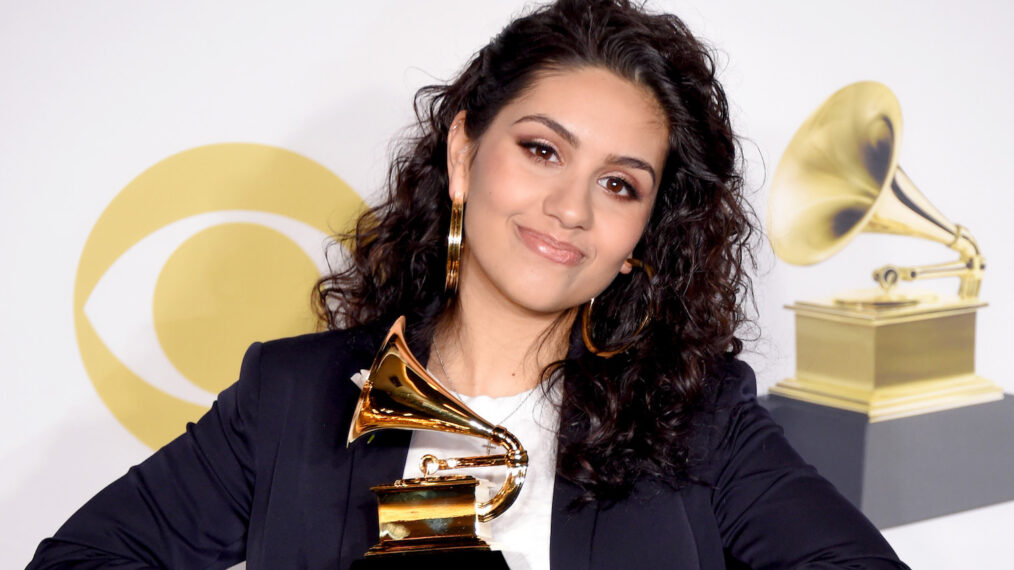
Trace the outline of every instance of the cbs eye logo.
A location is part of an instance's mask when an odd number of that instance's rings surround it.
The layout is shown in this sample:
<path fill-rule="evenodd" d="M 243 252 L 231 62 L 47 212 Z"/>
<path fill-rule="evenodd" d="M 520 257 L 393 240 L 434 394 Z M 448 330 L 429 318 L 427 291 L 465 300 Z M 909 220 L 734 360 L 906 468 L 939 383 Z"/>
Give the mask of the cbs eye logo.
<path fill-rule="evenodd" d="M 284 149 L 252 144 L 220 144 L 189 149 L 155 164 L 128 184 L 102 213 L 85 243 L 75 282 L 74 315 L 78 344 L 87 373 L 104 403 L 128 430 L 153 449 L 167 443 L 209 408 L 217 393 L 235 381 L 243 353 L 250 342 L 311 332 L 316 324 L 308 306 L 312 285 L 328 266 L 323 251 L 331 228 L 346 228 L 365 207 L 358 195 L 333 173 L 309 159 Z"/>

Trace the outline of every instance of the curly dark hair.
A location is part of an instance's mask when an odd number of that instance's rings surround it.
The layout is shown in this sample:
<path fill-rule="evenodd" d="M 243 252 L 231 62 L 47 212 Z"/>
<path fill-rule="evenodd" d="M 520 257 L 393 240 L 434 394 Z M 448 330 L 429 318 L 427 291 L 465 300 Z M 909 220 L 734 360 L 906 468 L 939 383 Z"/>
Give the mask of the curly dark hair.
<path fill-rule="evenodd" d="M 450 204 L 447 192 L 446 145 L 452 118 L 466 110 L 465 133 L 478 141 L 499 111 L 531 85 L 541 71 L 600 66 L 651 91 L 669 121 L 669 148 L 654 209 L 634 255 L 656 269 L 650 280 L 641 271 L 619 276 L 595 301 L 591 332 L 598 347 L 628 347 L 608 360 L 587 351 L 576 351 L 554 366 L 562 370 L 561 437 L 558 450 L 558 473 L 583 487 L 586 499 L 613 500 L 626 496 L 637 478 L 646 476 L 679 483 L 688 468 L 691 419 L 700 406 L 715 366 L 743 349 L 737 332 L 748 319 L 742 305 L 751 295 L 749 271 L 754 265 L 751 247 L 757 224 L 744 195 L 739 145 L 731 127 L 726 96 L 717 79 L 714 55 L 675 15 L 650 13 L 626 0 L 560 0 L 518 17 L 477 54 L 451 84 L 422 87 L 415 99 L 417 131 L 403 141 L 389 168 L 387 200 L 363 215 L 345 241 L 353 245 L 348 266 L 318 282 L 316 304 L 323 323 L 331 329 L 390 320 L 406 314 L 413 337 L 428 343 L 449 300 L 443 291 Z M 640 328 L 646 312 L 652 316 L 646 327 Z"/>

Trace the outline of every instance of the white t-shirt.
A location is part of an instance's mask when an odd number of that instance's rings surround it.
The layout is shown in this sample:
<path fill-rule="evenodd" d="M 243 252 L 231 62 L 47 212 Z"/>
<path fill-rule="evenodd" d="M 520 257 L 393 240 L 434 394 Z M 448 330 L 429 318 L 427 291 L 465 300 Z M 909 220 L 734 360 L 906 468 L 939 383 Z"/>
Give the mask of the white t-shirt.
<path fill-rule="evenodd" d="M 559 421 L 556 392 L 552 390 L 548 393 L 540 386 L 522 393 L 507 397 L 459 396 L 474 412 L 494 425 L 501 425 L 516 436 L 528 453 L 529 463 L 525 481 L 515 503 L 500 516 L 487 523 L 480 524 L 478 534 L 496 550 L 502 551 L 511 570 L 550 570 L 550 539 L 552 500 L 555 474 L 557 435 Z M 413 431 L 404 472 L 404 478 L 422 477 L 418 460 L 427 453 L 443 458 L 486 455 L 486 440 L 475 437 L 427 431 Z M 505 468 L 492 467 L 442 471 L 439 475 L 460 473 L 470 475 L 480 480 L 480 488 L 477 492 L 478 501 L 485 501 L 501 487 L 505 478 Z M 503 448 L 495 447 L 491 454 L 503 454 Z M 488 497 L 483 491 L 488 488 Z"/>

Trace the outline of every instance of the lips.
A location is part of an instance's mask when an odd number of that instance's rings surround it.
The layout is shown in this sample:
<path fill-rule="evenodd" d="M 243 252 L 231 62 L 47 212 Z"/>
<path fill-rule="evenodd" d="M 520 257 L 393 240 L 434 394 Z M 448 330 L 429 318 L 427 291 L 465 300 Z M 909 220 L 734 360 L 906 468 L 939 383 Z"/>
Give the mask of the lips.
<path fill-rule="evenodd" d="M 521 226 L 517 226 L 522 242 L 530 249 L 539 255 L 553 262 L 571 266 L 578 264 L 585 255 L 582 251 L 568 242 L 558 240 L 549 235 Z"/>

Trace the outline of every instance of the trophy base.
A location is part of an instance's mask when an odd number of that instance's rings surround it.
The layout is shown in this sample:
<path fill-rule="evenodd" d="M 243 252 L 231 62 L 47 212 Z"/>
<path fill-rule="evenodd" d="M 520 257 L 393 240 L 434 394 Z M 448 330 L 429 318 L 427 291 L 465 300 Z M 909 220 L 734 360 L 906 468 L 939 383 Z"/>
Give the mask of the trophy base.
<path fill-rule="evenodd" d="M 786 438 L 806 461 L 811 464 L 879 528 L 886 528 L 1006 501 L 1014 500 L 1014 443 L 1014 396 L 1007 394 L 1001 400 L 873 423 L 867 415 L 771 394 L 758 399 L 783 428 Z"/>
<path fill-rule="evenodd" d="M 402 570 L 406 568 L 481 568 L 485 570 L 510 570 L 501 551 L 478 549 L 459 549 L 443 551 L 409 551 L 388 553 L 369 556 L 352 563 L 349 570 Z"/>
<path fill-rule="evenodd" d="M 796 375 L 771 387 L 770 393 L 811 403 L 866 414 L 872 423 L 1003 399 L 1002 387 L 974 373 L 976 312 L 985 304 L 976 300 L 942 298 L 932 302 L 921 302 L 911 306 L 845 305 L 832 300 L 802 301 L 789 307 L 796 313 Z"/>

